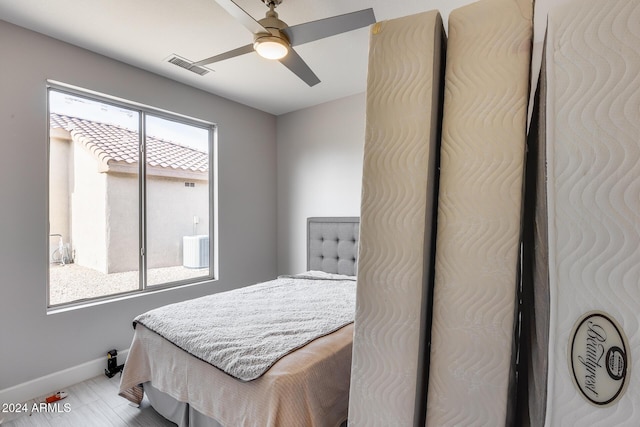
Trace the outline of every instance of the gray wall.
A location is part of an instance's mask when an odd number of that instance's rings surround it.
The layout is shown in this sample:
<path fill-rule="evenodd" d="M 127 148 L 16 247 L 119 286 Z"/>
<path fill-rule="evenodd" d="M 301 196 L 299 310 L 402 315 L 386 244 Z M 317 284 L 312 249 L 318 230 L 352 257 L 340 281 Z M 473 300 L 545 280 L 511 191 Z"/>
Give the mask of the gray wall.
<path fill-rule="evenodd" d="M 279 116 L 277 121 L 278 155 L 278 274 L 284 274 L 300 272 L 306 270 L 306 218 L 312 216 L 359 216 L 360 209 L 365 120 L 365 94 L 357 94 L 349 97 Z"/>
<path fill-rule="evenodd" d="M 276 117 L 186 86 L 4 22 L 0 20 L 0 55 L 3 59 L 0 78 L 0 201 L 0 390 L 101 357 L 111 348 L 124 349 L 129 347 L 132 336 L 131 320 L 137 314 L 161 305 L 272 278 L 277 271 L 276 248 Z M 219 281 L 141 296 L 80 309 L 46 315 L 46 284 L 48 264 L 48 208 L 47 146 L 46 79 L 52 79 L 217 123 L 219 127 Z"/>

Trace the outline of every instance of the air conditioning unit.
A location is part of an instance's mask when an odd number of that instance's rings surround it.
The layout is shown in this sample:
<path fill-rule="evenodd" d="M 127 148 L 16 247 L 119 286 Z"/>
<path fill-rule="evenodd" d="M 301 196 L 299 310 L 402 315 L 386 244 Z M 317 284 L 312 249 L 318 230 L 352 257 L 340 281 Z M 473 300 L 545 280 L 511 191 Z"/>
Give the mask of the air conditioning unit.
<path fill-rule="evenodd" d="M 193 236 L 183 236 L 183 266 L 187 268 L 209 268 L 209 235 L 195 235 Z"/>

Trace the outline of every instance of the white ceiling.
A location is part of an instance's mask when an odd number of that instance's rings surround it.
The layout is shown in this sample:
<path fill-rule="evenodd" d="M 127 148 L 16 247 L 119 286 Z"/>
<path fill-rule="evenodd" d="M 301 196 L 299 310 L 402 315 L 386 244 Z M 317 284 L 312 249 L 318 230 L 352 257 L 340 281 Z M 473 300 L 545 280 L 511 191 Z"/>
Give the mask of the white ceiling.
<path fill-rule="evenodd" d="M 365 91 L 369 30 L 365 28 L 298 46 L 296 50 L 322 81 L 313 87 L 309 87 L 281 64 L 263 59 L 252 53 L 210 65 L 211 72 L 202 77 L 165 61 L 174 53 L 193 62 L 252 42 L 252 34 L 213 0 L 0 0 L 0 19 L 53 37 L 152 72 L 273 114 L 278 115 Z M 277 10 L 281 19 L 291 26 L 301 23 L 373 7 L 377 22 L 433 9 L 439 9 L 445 22 L 450 11 L 475 0 L 284 0 Z M 268 8 L 259 0 L 234 0 L 257 20 L 263 17 Z"/>

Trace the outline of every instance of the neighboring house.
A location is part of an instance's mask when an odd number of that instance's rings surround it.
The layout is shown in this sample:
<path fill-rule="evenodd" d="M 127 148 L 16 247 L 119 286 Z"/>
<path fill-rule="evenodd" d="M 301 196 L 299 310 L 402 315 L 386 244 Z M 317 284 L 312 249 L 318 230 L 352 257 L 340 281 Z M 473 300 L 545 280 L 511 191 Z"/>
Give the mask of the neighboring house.
<path fill-rule="evenodd" d="M 50 233 L 62 235 L 63 242 L 69 243 L 77 264 L 107 273 L 137 270 L 139 246 L 138 201 L 139 138 L 137 132 L 117 126 L 63 115 L 50 114 L 50 196 L 49 205 Z M 175 142 L 147 136 L 146 147 L 147 198 L 146 202 L 147 222 L 147 260 L 149 268 L 165 267 L 182 265 L 182 248 L 183 236 L 209 233 L 208 226 L 209 211 L 208 154 Z M 52 239 L 52 243 L 57 248 L 57 240 Z"/>

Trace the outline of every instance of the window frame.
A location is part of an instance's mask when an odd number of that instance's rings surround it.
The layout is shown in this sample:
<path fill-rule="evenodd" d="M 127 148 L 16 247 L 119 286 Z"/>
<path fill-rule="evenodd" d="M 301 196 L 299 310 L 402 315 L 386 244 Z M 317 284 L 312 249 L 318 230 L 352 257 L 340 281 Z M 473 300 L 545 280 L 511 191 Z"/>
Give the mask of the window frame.
<path fill-rule="evenodd" d="M 216 281 L 218 277 L 218 266 L 217 245 L 218 231 L 217 227 L 218 211 L 217 175 L 218 171 L 218 124 L 185 115 L 86 89 L 47 79 L 46 86 L 47 159 L 47 185 L 50 186 L 51 158 L 50 93 L 52 91 L 138 112 L 139 159 L 137 176 L 138 201 L 138 289 L 134 290 L 66 302 L 52 305 L 50 299 L 51 294 L 50 263 L 49 248 L 47 252 L 46 304 L 47 313 L 63 310 L 119 300 L 124 298 Z M 147 205 L 146 144 L 146 119 L 148 115 L 206 130 L 208 134 L 209 166 L 208 171 L 208 191 L 209 275 L 152 285 L 147 285 Z M 47 190 L 47 238 L 50 233 L 50 190 Z"/>

